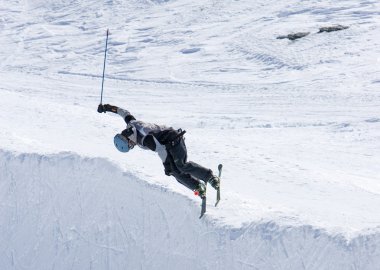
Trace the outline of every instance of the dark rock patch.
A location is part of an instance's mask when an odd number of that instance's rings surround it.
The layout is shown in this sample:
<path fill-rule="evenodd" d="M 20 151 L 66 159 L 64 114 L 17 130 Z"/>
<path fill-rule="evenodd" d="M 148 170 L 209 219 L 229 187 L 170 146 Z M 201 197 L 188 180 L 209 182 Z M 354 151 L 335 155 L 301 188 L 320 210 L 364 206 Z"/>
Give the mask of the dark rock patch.
<path fill-rule="evenodd" d="M 329 32 L 344 30 L 349 28 L 348 26 L 338 25 L 334 25 L 336 26 L 332 26 L 322 27 L 320 28 L 318 33 Z"/>
<path fill-rule="evenodd" d="M 299 33 L 295 33 L 286 35 L 278 36 L 277 39 L 286 39 L 286 38 L 290 40 L 294 40 L 305 37 L 306 36 L 310 34 L 310 32 L 297 32 Z"/>

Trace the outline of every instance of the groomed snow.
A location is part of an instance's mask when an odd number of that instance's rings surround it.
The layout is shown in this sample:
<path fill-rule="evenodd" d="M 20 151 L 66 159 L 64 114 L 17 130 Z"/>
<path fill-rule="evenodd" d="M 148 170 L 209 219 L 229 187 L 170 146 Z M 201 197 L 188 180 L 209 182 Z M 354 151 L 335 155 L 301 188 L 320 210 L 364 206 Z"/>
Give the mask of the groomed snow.
<path fill-rule="evenodd" d="M 52 155 L 22 154 L 0 151 L 0 157 L 2 186 L 0 194 L 6 204 L 1 206 L 2 225 L 0 231 L 1 264 L 3 269 L 222 269 L 306 269 L 310 270 L 329 269 L 377 269 L 379 260 L 377 247 L 380 243 L 380 235 L 376 234 L 356 237 L 349 242 L 342 236 L 333 236 L 307 225 L 299 226 L 280 226 L 272 221 L 246 224 L 240 227 L 234 227 L 208 218 L 200 222 L 195 216 L 199 214 L 199 206 L 187 198 L 158 185 L 152 185 L 121 169 L 103 158 L 85 158 L 69 152 Z"/>
<path fill-rule="evenodd" d="M 7 269 L 84 269 L 280 269 L 379 269 L 380 199 L 380 70 L 379 2 L 338 1 L 222 1 L 75 1 L 0 1 L 0 93 L 1 97 L 0 132 L 0 263 Z M 214 195 L 210 189 L 208 211 L 204 219 L 198 220 L 199 200 L 173 179 L 165 176 L 159 158 L 151 152 L 139 150 L 126 154 L 119 153 L 113 148 L 112 137 L 125 127 L 119 116 L 95 112 L 99 101 L 105 32 L 108 26 L 111 32 L 107 65 L 104 102 L 127 108 L 139 119 L 185 129 L 190 159 L 215 169 L 219 163 L 224 163 L 222 200 L 218 208 L 212 207 Z M 310 30 L 310 35 L 298 41 L 276 40 L 277 35 Z M 334 33 L 316 34 L 319 27 L 338 23 L 348 25 L 349 29 Z"/>

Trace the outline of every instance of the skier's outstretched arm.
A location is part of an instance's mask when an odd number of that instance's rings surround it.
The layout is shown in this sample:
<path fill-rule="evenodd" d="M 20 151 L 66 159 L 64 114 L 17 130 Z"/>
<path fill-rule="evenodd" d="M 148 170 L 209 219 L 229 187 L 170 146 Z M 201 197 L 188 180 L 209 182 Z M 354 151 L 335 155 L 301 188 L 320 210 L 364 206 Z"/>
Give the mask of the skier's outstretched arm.
<path fill-rule="evenodd" d="M 107 111 L 111 112 L 116 113 L 122 117 L 125 121 L 127 123 L 128 123 L 132 120 L 136 120 L 135 118 L 128 110 L 120 108 L 119 107 L 108 104 L 103 104 L 105 105 L 100 104 L 98 107 L 98 112 L 101 113 L 106 113 Z"/>

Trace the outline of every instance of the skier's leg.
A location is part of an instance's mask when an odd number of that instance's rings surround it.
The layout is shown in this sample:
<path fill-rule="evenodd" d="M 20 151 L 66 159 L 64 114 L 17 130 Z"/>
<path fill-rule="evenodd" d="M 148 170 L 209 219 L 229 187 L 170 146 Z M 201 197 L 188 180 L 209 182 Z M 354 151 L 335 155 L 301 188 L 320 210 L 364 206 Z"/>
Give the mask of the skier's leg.
<path fill-rule="evenodd" d="M 212 178 L 213 175 L 211 170 L 204 167 L 194 162 L 188 161 L 187 160 L 187 151 L 186 146 L 183 139 L 181 139 L 179 143 L 173 147 L 168 150 L 168 152 L 173 158 L 174 163 L 176 168 L 182 173 L 185 174 L 189 174 L 194 177 L 198 179 L 200 179 L 204 181 L 208 181 L 208 179 Z"/>
<path fill-rule="evenodd" d="M 169 176 L 171 175 L 175 177 L 178 182 L 179 182 L 188 188 L 194 191 L 194 190 L 198 189 L 199 185 L 200 182 L 189 174 L 182 173 L 176 166 L 174 162 L 173 158 L 169 153 L 166 160 L 163 164 L 165 169 L 165 174 Z"/>
<path fill-rule="evenodd" d="M 188 188 L 193 191 L 199 188 L 199 180 L 198 180 L 194 178 L 189 174 L 185 174 L 181 173 L 179 174 L 175 172 L 171 174 L 176 178 L 177 181 Z"/>

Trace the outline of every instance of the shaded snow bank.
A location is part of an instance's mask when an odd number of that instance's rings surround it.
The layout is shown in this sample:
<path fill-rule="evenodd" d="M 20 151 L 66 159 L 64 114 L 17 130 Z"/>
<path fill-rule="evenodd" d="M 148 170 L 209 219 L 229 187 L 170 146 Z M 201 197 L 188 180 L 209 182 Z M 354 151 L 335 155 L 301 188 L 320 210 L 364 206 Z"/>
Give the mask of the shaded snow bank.
<path fill-rule="evenodd" d="M 233 228 L 208 219 L 198 220 L 199 205 L 181 195 L 172 192 L 161 186 L 149 184 L 122 170 L 107 160 L 98 158 L 86 158 L 70 153 L 62 153 L 48 156 L 36 154 L 19 154 L 0 150 L 0 264 L 3 269 L 211 269 L 319 269 L 379 269 L 380 261 L 380 235 L 376 234 L 357 237 L 348 242 L 342 236 L 332 236 L 309 226 L 293 227 L 282 227 L 272 223 L 253 223 L 241 228 Z"/>

